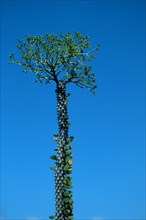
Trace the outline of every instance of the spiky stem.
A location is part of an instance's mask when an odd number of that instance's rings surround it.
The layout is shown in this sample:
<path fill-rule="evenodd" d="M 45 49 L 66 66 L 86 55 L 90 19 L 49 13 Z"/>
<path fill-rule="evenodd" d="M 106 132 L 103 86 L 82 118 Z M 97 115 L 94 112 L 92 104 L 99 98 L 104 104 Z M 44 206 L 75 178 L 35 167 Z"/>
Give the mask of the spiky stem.
<path fill-rule="evenodd" d="M 55 219 L 58 220 L 72 220 L 73 218 L 73 210 L 72 191 L 70 190 L 72 187 L 72 180 L 69 174 L 71 174 L 72 170 L 71 166 L 72 162 L 71 157 L 72 159 L 71 148 L 73 147 L 69 146 L 69 144 L 72 140 L 73 137 L 69 137 L 68 134 L 69 126 L 68 119 L 67 102 L 66 85 L 63 81 L 59 81 L 57 84 L 56 95 L 57 93 L 57 107 L 58 121 L 59 133 L 58 140 L 57 155 L 56 159 L 55 176 L 55 190 L 56 210 Z"/>

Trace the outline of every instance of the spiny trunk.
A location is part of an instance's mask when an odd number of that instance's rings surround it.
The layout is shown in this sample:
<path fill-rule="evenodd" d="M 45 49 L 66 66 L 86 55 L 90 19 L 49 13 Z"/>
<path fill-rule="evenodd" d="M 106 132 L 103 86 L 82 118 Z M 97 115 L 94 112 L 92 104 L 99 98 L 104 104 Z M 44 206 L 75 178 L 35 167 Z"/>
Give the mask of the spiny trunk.
<path fill-rule="evenodd" d="M 57 151 L 56 165 L 55 172 L 55 190 L 56 210 L 55 219 L 58 220 L 72 220 L 73 218 L 73 210 L 72 191 L 70 190 L 72 187 L 72 180 L 69 174 L 71 174 L 72 170 L 71 166 L 72 162 L 71 157 L 72 159 L 71 149 L 72 147 L 68 144 L 72 141 L 72 137 L 69 137 L 68 134 L 69 127 L 68 118 L 67 104 L 66 85 L 62 81 L 58 81 L 56 92 L 57 96 L 57 107 L 58 121 L 59 133 Z"/>

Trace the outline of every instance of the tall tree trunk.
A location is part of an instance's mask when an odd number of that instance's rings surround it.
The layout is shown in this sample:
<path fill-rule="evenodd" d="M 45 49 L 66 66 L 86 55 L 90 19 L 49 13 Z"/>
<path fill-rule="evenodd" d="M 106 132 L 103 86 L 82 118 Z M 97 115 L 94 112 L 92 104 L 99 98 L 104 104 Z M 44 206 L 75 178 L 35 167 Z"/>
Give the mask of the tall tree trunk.
<path fill-rule="evenodd" d="M 68 145 L 72 140 L 73 137 L 69 137 L 68 134 L 69 126 L 68 119 L 67 102 L 66 85 L 63 81 L 59 81 L 57 84 L 56 94 L 57 96 L 57 108 L 58 120 L 59 134 L 58 138 L 57 155 L 56 161 L 55 176 L 55 190 L 56 210 L 55 219 L 58 220 L 72 220 L 73 218 L 73 210 L 72 191 L 70 190 L 72 187 L 72 180 L 69 174 L 71 174 L 72 170 L 71 165 L 72 167 L 72 159 L 71 161 L 72 156 L 71 151 L 72 147 Z"/>

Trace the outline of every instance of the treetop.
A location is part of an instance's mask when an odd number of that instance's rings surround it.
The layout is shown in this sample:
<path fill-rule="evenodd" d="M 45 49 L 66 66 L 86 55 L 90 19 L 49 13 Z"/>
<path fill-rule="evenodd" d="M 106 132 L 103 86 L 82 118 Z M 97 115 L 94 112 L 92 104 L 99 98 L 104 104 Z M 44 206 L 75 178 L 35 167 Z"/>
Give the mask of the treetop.
<path fill-rule="evenodd" d="M 74 34 L 67 33 L 63 34 L 62 31 L 59 36 L 52 34 L 45 33 L 43 36 L 41 35 L 34 36 L 26 35 L 26 40 L 18 39 L 18 45 L 16 46 L 20 54 L 20 58 L 19 60 L 15 58 L 14 53 L 9 54 L 9 58 L 12 60 L 8 63 L 12 63 L 20 65 L 24 67 L 23 72 L 33 72 L 36 77 L 36 81 L 50 83 L 52 80 L 56 82 L 63 81 L 65 84 L 70 83 L 74 83 L 78 86 L 82 88 L 86 88 L 93 93 L 96 87 L 95 82 L 96 81 L 94 73 L 91 71 L 92 67 L 91 65 L 88 65 L 88 62 L 95 57 L 94 53 L 99 50 L 99 45 L 92 49 L 90 45 L 89 36 L 84 36 L 78 32 L 74 32 Z"/>

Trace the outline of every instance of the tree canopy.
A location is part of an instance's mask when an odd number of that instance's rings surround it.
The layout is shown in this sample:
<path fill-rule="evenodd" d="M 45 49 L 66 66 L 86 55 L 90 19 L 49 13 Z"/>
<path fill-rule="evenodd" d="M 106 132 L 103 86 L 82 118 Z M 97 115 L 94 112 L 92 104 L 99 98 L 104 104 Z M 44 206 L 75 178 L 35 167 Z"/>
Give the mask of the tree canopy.
<path fill-rule="evenodd" d="M 20 54 L 20 58 L 16 59 L 13 52 L 8 56 L 12 61 L 8 63 L 12 63 L 24 66 L 23 72 L 33 72 L 36 77 L 36 81 L 43 82 L 44 80 L 46 84 L 53 80 L 57 83 L 60 79 L 65 83 L 74 83 L 78 86 L 82 88 L 86 88 L 94 94 L 94 91 L 96 87 L 95 82 L 96 81 L 94 73 L 91 71 L 92 67 L 91 65 L 88 65 L 88 61 L 95 58 L 94 52 L 99 49 L 99 45 L 92 49 L 89 40 L 89 36 L 84 36 L 79 33 L 80 32 L 76 32 L 72 35 L 69 33 L 64 34 L 62 33 L 58 36 L 54 34 L 49 34 L 45 33 L 43 37 L 42 35 L 34 36 L 26 35 L 26 40 L 18 39 L 19 44 L 17 46 L 18 50 Z"/>

